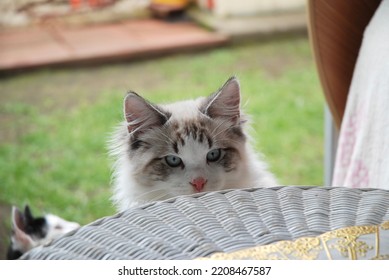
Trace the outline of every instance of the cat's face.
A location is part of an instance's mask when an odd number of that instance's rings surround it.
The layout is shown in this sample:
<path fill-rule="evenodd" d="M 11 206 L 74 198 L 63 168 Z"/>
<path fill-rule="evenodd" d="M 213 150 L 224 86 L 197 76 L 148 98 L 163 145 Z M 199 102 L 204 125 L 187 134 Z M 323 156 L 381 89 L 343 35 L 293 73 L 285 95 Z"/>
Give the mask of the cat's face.
<path fill-rule="evenodd" d="M 241 178 L 244 146 L 246 139 L 242 126 L 243 121 L 240 111 L 240 98 L 239 85 L 236 79 L 232 78 L 216 93 L 208 97 L 161 106 L 157 106 L 148 102 L 136 94 L 131 93 L 126 97 L 124 106 L 129 136 L 127 150 L 129 159 L 132 163 L 132 176 L 136 183 L 144 187 L 139 199 L 143 200 L 141 196 L 145 195 L 144 200 L 155 200 L 180 195 L 235 187 Z"/>

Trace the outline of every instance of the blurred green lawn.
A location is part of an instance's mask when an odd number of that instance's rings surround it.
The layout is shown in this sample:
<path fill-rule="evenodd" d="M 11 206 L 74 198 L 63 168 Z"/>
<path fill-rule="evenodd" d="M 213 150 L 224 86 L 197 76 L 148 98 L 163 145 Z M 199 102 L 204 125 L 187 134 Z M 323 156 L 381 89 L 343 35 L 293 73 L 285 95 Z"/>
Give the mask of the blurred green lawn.
<path fill-rule="evenodd" d="M 209 94 L 219 88 L 229 76 L 236 75 L 240 80 L 245 111 L 251 116 L 252 135 L 256 142 L 256 148 L 264 154 L 272 170 L 284 185 L 321 185 L 323 174 L 323 99 L 312 57 L 308 40 L 300 37 L 233 46 L 200 53 L 177 55 L 150 60 L 86 68 L 48 69 L 6 77 L 0 80 L 0 203 L 4 205 L 16 205 L 21 207 L 26 203 L 30 204 L 35 213 L 50 212 L 83 224 L 115 212 L 110 201 L 110 165 L 107 154 L 106 142 L 115 125 L 122 120 L 122 101 L 126 92 L 131 89 L 156 102 L 167 102 Z"/>

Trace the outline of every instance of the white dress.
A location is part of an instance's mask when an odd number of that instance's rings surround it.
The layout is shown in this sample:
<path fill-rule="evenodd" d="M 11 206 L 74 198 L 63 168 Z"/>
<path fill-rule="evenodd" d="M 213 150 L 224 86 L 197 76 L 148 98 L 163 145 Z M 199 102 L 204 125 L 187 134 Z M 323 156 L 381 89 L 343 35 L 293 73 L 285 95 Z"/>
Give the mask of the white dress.
<path fill-rule="evenodd" d="M 366 29 L 354 72 L 340 133 L 333 180 L 332 185 L 354 187 L 358 188 L 367 187 L 389 189 L 389 0 L 383 0 Z"/>

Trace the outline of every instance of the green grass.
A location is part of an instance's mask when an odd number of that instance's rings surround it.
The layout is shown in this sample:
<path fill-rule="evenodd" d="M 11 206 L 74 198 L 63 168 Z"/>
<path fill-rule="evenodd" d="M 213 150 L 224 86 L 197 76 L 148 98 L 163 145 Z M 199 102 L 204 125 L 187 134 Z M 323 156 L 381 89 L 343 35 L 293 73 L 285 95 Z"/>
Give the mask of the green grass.
<path fill-rule="evenodd" d="M 26 203 L 30 204 L 36 213 L 51 212 L 83 224 L 115 212 L 110 201 L 110 166 L 106 150 L 106 142 L 113 128 L 122 118 L 122 100 L 127 90 L 132 89 L 157 103 L 208 95 L 222 85 L 227 78 L 234 74 L 240 79 L 245 110 L 251 117 L 251 126 L 257 149 L 262 152 L 282 184 L 291 185 L 322 185 L 323 129 L 323 99 L 320 89 L 307 38 L 294 38 L 225 48 L 194 54 L 179 55 L 144 61 L 90 68 L 45 70 L 0 79 L 0 203 L 21 206 Z"/>

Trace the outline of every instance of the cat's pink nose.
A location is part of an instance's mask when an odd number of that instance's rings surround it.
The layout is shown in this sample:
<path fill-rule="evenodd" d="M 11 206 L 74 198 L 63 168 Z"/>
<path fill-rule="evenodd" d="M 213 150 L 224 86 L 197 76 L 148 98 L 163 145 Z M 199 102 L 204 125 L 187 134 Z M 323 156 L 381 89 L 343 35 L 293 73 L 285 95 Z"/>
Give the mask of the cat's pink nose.
<path fill-rule="evenodd" d="M 194 179 L 189 183 L 197 190 L 195 191 L 201 192 L 203 190 L 204 186 L 207 182 L 208 181 L 204 178 L 202 177 L 198 177 Z"/>

